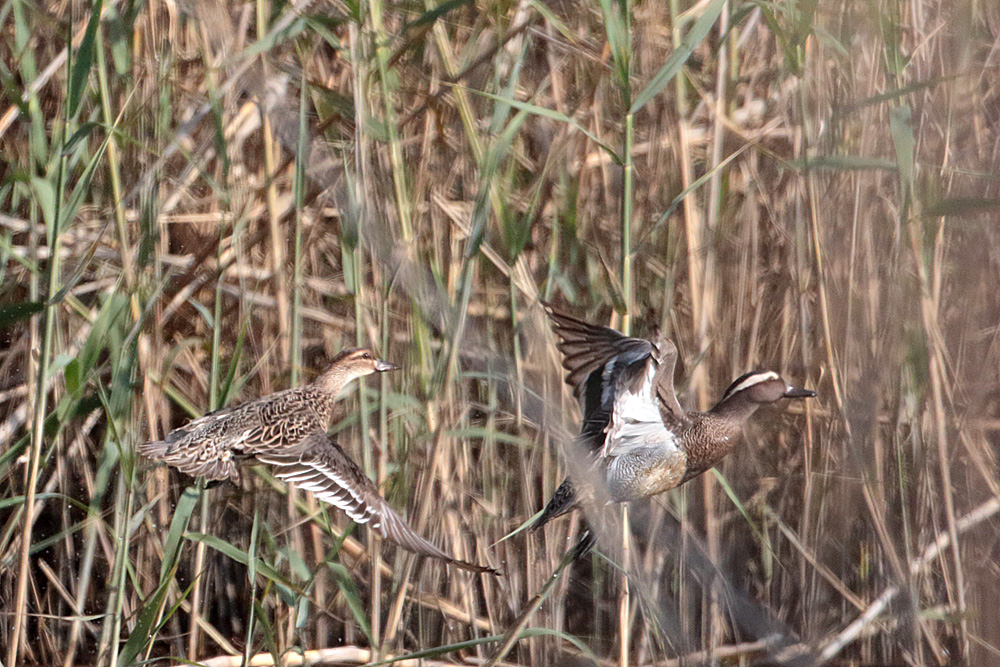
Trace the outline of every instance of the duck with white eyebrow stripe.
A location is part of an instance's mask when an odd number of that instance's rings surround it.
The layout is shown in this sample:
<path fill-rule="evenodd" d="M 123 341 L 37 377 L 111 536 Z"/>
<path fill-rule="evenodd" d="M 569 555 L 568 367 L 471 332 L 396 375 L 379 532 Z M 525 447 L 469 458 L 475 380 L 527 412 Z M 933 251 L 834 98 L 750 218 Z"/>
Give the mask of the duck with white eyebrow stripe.
<path fill-rule="evenodd" d="M 627 502 L 656 495 L 685 483 L 717 464 L 733 449 L 747 419 L 761 406 L 784 398 L 801 399 L 817 395 L 812 391 L 791 386 L 774 371 L 754 371 L 737 378 L 708 412 L 685 412 L 678 402 L 672 381 L 678 353 L 673 342 L 663 336 L 654 341 L 628 337 L 610 328 L 592 325 L 545 306 L 557 335 L 568 382 L 583 403 L 583 425 L 578 442 L 593 454 L 592 479 L 574 482 L 568 477 L 559 487 L 531 527 L 536 529 L 594 497 L 593 483 L 603 484 L 610 502 Z"/>

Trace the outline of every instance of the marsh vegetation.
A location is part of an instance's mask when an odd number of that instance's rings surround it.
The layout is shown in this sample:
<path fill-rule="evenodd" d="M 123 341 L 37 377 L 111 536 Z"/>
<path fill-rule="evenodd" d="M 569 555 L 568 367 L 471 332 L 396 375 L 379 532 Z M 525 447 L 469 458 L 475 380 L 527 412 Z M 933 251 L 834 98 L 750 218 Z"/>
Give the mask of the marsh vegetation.
<path fill-rule="evenodd" d="M 556 567 L 582 527 L 579 515 L 554 521 L 544 533 L 503 538 L 538 511 L 565 475 L 564 455 L 580 420 L 538 300 L 641 336 L 662 330 L 676 340 L 683 366 L 677 379 L 685 407 L 707 408 L 740 373 L 764 366 L 820 394 L 811 402 L 758 414 L 737 451 L 714 471 L 653 501 L 633 504 L 629 597 L 613 549 L 569 566 L 550 587 L 501 664 L 797 664 L 915 665 L 1000 663 L 998 596 L 1000 324 L 1000 4 L 959 0 L 795 2 L 473 1 L 425 2 L 8 2 L 1 3 L 0 214 L 0 636 L 5 664 L 123 665 L 156 659 L 237 665 L 250 656 L 358 664 L 396 657 L 485 662 Z M 342 516 L 255 467 L 236 485 L 209 487 L 136 457 L 136 446 L 210 410 L 307 382 L 340 349 L 361 343 L 405 369 L 363 384 L 343 401 L 338 440 L 417 530 L 456 557 L 503 569 L 501 579 L 459 571 L 384 545 Z"/>

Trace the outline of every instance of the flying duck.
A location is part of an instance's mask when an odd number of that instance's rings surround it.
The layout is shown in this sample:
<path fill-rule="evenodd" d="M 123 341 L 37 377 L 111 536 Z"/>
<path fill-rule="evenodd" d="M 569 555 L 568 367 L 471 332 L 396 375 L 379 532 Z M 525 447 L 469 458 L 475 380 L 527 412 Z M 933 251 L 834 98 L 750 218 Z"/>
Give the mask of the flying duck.
<path fill-rule="evenodd" d="M 568 373 L 566 380 L 583 404 L 583 424 L 578 441 L 593 457 L 593 474 L 605 487 L 609 502 L 627 502 L 657 495 L 691 480 L 721 461 L 734 447 L 748 418 L 762 405 L 785 398 L 800 399 L 816 396 L 815 392 L 791 386 L 773 371 L 752 371 L 734 380 L 717 404 L 707 412 L 685 412 L 678 402 L 673 381 L 678 352 L 674 343 L 662 335 L 653 341 L 628 337 L 608 327 L 593 325 L 544 305 L 559 339 L 558 348 L 563 356 L 562 364 Z M 562 482 L 532 527 L 537 530 L 553 519 L 569 511 L 594 493 L 584 483 L 579 491 L 569 477 Z"/>
<path fill-rule="evenodd" d="M 343 510 L 357 523 L 368 524 L 387 540 L 415 553 L 433 557 L 472 571 L 496 573 L 492 569 L 454 559 L 416 533 L 379 494 L 374 484 L 326 433 L 337 397 L 351 381 L 370 374 L 394 370 L 399 367 L 377 358 L 368 348 L 345 349 L 333 359 L 329 367 L 310 384 L 276 393 L 232 407 L 217 410 L 172 431 L 163 440 L 147 442 L 139 446 L 139 452 L 152 459 L 161 461 L 187 474 L 213 480 L 239 481 L 238 462 L 271 464 L 277 477 L 314 493 L 316 497 Z"/>

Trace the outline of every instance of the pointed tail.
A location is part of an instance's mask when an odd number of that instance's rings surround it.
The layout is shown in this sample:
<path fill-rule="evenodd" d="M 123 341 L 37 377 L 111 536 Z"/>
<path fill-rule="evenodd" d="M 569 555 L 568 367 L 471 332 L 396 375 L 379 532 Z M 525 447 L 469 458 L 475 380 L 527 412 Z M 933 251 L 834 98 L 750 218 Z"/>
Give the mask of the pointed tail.
<path fill-rule="evenodd" d="M 575 508 L 577 504 L 577 492 L 570 479 L 566 478 L 557 489 L 547 504 L 541 515 L 531 528 L 532 531 L 540 530 L 543 526 L 551 520 L 568 512 Z"/>
<path fill-rule="evenodd" d="M 149 441 L 138 445 L 138 449 L 139 453 L 151 459 L 162 461 L 165 454 L 169 446 L 169 442 L 162 441 Z"/>

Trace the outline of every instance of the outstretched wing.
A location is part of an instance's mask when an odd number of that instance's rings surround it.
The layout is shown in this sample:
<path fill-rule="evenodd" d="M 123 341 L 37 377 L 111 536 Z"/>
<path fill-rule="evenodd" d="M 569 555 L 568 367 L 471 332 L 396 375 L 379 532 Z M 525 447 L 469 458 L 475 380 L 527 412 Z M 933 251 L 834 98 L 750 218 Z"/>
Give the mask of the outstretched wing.
<path fill-rule="evenodd" d="M 583 424 L 579 441 L 592 452 L 604 447 L 606 431 L 611 419 L 621 378 L 643 373 L 654 352 L 654 346 L 647 340 L 625 336 L 611 328 L 588 323 L 558 311 L 548 304 L 543 304 L 553 324 L 553 329 L 560 340 L 557 346 L 563 356 L 562 366 L 569 372 L 565 381 L 574 387 L 575 394 L 583 400 Z"/>
<path fill-rule="evenodd" d="M 360 524 L 367 524 L 386 539 L 414 553 L 434 557 L 467 570 L 497 574 L 495 570 L 453 558 L 415 532 L 379 494 L 374 484 L 352 460 L 348 458 L 332 437 L 324 433 L 317 433 L 308 437 L 295 447 L 256 452 L 256 460 L 273 466 L 276 477 L 311 492 L 319 499 L 345 511 L 350 518 Z"/>
<path fill-rule="evenodd" d="M 649 341 L 637 338 L 628 337 L 611 328 L 592 324 L 556 310 L 551 304 L 542 303 L 552 323 L 554 331 L 560 339 L 557 346 L 563 356 L 562 366 L 569 372 L 565 380 L 574 390 L 578 396 L 584 395 L 587 381 L 595 371 L 605 372 L 614 368 L 615 364 L 627 365 L 648 357 L 654 348 Z"/>

